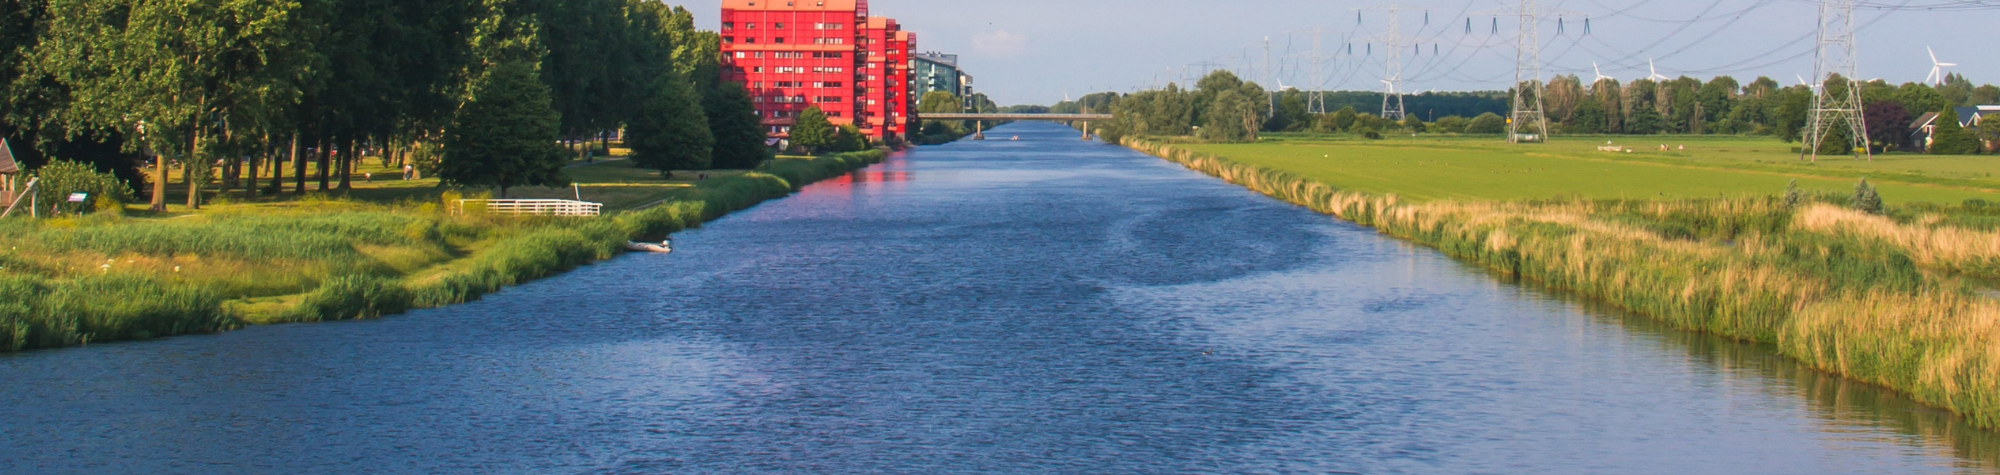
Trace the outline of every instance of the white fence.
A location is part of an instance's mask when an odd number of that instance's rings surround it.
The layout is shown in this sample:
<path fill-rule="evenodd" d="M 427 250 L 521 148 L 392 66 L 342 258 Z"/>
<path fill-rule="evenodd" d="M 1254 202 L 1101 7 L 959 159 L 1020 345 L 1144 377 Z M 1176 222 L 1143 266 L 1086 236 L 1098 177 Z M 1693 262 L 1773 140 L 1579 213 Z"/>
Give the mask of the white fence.
<path fill-rule="evenodd" d="M 459 200 L 457 212 L 462 214 L 468 206 L 477 203 L 484 203 L 488 212 L 509 215 L 539 215 L 583 217 L 600 215 L 604 204 L 598 203 L 569 200 L 541 199 L 520 199 L 516 200 L 495 199 L 491 200 Z"/>

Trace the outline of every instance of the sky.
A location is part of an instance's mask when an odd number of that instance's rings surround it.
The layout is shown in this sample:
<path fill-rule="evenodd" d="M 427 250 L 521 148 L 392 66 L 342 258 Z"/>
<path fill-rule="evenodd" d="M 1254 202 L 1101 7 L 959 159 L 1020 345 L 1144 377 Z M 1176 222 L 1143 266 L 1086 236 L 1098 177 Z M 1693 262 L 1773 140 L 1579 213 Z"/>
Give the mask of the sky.
<path fill-rule="evenodd" d="M 1048 104 L 1094 92 L 1128 92 L 1180 81 L 1213 68 L 1229 69 L 1266 85 L 1313 89 L 1313 29 L 1321 30 L 1320 80 L 1326 90 L 1381 90 L 1387 70 L 1386 40 L 1394 17 L 1405 48 L 1402 89 L 1408 92 L 1506 89 L 1513 79 L 1520 18 L 1493 15 L 1519 8 L 1520 3 L 1491 0 L 1403 0 L 1400 14 L 1368 8 L 1389 5 L 1385 1 L 1274 0 L 1248 1 L 1160 0 L 869 0 L 873 15 L 893 17 L 919 36 L 919 50 L 959 54 L 962 67 L 975 77 L 974 87 L 1001 105 Z M 1650 76 L 1649 58 L 1659 74 L 1670 77 L 1732 75 L 1744 82 L 1765 75 L 1790 85 L 1813 75 L 1818 3 L 1810 0 L 1540 0 L 1541 8 L 1567 14 L 1541 22 L 1544 75 L 1577 74 L 1587 83 L 1594 80 L 1593 63 L 1607 76 L 1626 81 Z M 1961 64 L 1946 71 L 1961 73 L 1976 83 L 2000 83 L 2000 55 L 1992 54 L 2000 6 L 1973 11 L 1859 9 L 1859 77 L 1898 83 L 1923 81 L 1933 66 L 1925 47 L 1934 48 L 1939 62 Z M 716 29 L 720 2 L 689 3 L 703 29 Z M 1863 0 L 1870 4 L 1922 6 L 1959 0 Z M 1265 68 L 1265 38 L 1269 37 L 1271 67 Z"/>

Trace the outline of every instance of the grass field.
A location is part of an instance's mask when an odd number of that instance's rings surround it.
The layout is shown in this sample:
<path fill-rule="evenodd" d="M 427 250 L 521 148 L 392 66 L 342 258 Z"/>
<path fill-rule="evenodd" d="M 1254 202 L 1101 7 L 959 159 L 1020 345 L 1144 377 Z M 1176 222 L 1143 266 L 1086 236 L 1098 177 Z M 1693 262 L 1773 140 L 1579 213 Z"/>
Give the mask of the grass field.
<path fill-rule="evenodd" d="M 1392 138 L 1384 141 L 1282 136 L 1251 144 L 1185 144 L 1178 147 L 1223 156 L 1242 163 L 1284 170 L 1344 189 L 1396 195 L 1413 200 L 1506 200 L 1578 197 L 1593 199 L 1648 199 L 1737 198 L 1778 194 L 1795 178 L 1806 191 L 1849 192 L 1861 177 L 1875 183 L 1887 203 L 1929 202 L 1953 205 L 1973 198 L 2000 203 L 2000 157 L 1970 156 L 1886 155 L 1869 162 L 1846 157 L 1824 157 L 1816 162 L 1800 161 L 1790 145 L 1768 138 L 1709 137 L 1563 138 L 1548 144 L 1510 145 L 1493 138 Z M 1597 151 L 1608 140 L 1633 152 L 1617 153 Z"/>

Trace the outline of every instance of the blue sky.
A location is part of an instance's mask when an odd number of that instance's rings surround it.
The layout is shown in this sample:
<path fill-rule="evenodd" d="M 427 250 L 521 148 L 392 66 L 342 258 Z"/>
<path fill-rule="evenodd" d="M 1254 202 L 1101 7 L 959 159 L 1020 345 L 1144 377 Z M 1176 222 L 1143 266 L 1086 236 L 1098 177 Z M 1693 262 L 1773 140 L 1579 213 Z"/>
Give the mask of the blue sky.
<path fill-rule="evenodd" d="M 1310 82 L 1312 29 L 1323 29 L 1324 81 L 1329 90 L 1377 90 L 1386 69 L 1383 42 L 1368 40 L 1387 34 L 1391 16 L 1382 11 L 1355 12 L 1387 2 L 1306 0 L 1222 1 L 1174 0 L 870 0 L 875 14 L 895 17 L 920 37 L 920 50 L 957 53 L 979 89 L 1001 104 L 1045 104 L 1099 90 L 1131 91 L 1212 67 L 1228 68 L 1258 79 L 1263 77 L 1264 37 L 1270 37 L 1274 82 L 1301 88 Z M 1592 62 L 1599 63 L 1604 75 L 1629 80 L 1649 76 L 1647 60 L 1654 57 L 1660 75 L 1704 78 L 1724 73 L 1745 80 L 1766 75 L 1791 85 L 1812 74 L 1817 2 L 1801 0 L 1541 0 L 1544 8 L 1577 13 L 1564 18 L 1561 36 L 1553 18 L 1543 23 L 1545 74 L 1570 73 L 1593 79 Z M 1504 89 L 1513 77 L 1517 18 L 1501 18 L 1497 36 L 1491 13 L 1517 7 L 1519 2 L 1406 0 L 1401 4 L 1430 12 L 1406 11 L 1400 15 L 1402 33 L 1417 38 L 1422 53 L 1406 56 L 1405 91 Z M 2000 27 L 2000 10 L 1958 11 L 1862 10 L 1860 77 L 1901 83 L 1923 80 L 1932 67 L 1924 47 L 1934 47 L 1941 62 L 1962 64 L 1952 70 L 1980 83 L 2000 83 Z M 714 29 L 719 3 L 692 3 L 703 27 Z M 1946 0 L 1869 0 L 1889 4 L 1922 5 Z M 1583 33 L 1583 17 L 1589 17 L 1590 33 Z"/>

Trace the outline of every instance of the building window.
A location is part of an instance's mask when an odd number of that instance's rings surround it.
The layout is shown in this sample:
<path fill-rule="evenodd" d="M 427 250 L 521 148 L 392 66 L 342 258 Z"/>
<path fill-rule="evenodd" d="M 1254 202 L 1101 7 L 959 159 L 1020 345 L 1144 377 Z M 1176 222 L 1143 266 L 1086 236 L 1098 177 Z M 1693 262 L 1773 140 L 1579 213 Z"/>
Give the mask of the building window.
<path fill-rule="evenodd" d="M 734 26 L 734 22 L 723 22 L 721 25 L 723 31 L 729 31 L 733 30 Z"/>
<path fill-rule="evenodd" d="M 760 51 L 756 52 L 753 52 L 753 57 L 756 58 L 760 58 L 758 59 L 764 58 L 764 52 Z"/>
<path fill-rule="evenodd" d="M 734 57 L 738 59 L 742 59 L 746 58 L 746 54 L 743 52 L 734 52 Z"/>
<path fill-rule="evenodd" d="M 774 39 L 774 43 L 777 44 L 783 44 L 786 42 L 784 37 L 777 37 L 775 38 Z"/>
<path fill-rule="evenodd" d="M 757 28 L 757 24 L 753 22 L 750 22 L 745 25 L 747 29 L 753 29 L 753 30 Z"/>
<path fill-rule="evenodd" d="M 774 24 L 774 28 L 777 29 L 783 29 L 785 28 L 785 24 L 781 22 Z"/>
<path fill-rule="evenodd" d="M 747 44 L 756 44 L 756 42 L 757 38 L 753 37 L 748 37 L 743 40 Z"/>

